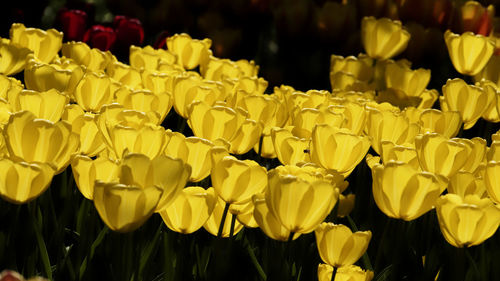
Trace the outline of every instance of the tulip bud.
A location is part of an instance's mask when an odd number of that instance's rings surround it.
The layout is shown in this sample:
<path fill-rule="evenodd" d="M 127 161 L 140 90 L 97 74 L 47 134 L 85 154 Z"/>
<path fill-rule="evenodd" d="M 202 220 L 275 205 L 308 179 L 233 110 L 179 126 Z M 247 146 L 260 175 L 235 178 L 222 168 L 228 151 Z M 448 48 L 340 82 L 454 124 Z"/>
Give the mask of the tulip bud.
<path fill-rule="evenodd" d="M 500 223 L 500 208 L 487 198 L 480 199 L 478 195 L 468 195 L 464 198 L 454 194 L 447 194 L 440 197 L 436 202 L 436 211 L 441 231 L 445 239 L 453 246 L 458 248 L 475 246 L 481 244 L 495 233 Z"/>
<path fill-rule="evenodd" d="M 33 51 L 35 57 L 43 62 L 48 63 L 54 59 L 61 48 L 62 44 L 63 34 L 55 29 L 50 29 L 46 31 L 34 28 L 26 28 L 23 24 L 15 23 L 11 25 L 10 34 L 10 38 L 12 43 L 29 49 Z"/>
<path fill-rule="evenodd" d="M 111 80 L 108 76 L 104 75 L 100 75 L 92 72 L 87 72 L 83 77 L 77 86 L 74 95 L 77 103 L 86 111 L 99 112 L 102 106 L 111 102 L 113 98 L 113 93 L 111 90 Z"/>
<path fill-rule="evenodd" d="M 377 19 L 373 17 L 364 17 L 362 21 L 361 34 L 362 42 L 367 54 L 372 58 L 384 60 L 391 58 L 402 52 L 407 46 L 410 37 L 410 33 L 403 29 L 401 22 L 397 21 L 393 21 L 387 18 Z"/>
<path fill-rule="evenodd" d="M 195 186 L 191 186 L 183 189 L 171 205 L 160 210 L 159 212 L 165 224 L 172 230 L 180 233 L 187 234 L 193 233 L 203 226 L 212 213 L 216 203 L 216 197 L 212 189 L 206 190 L 201 187 Z"/>
<path fill-rule="evenodd" d="M 168 50 L 174 53 L 178 56 L 178 63 L 186 69 L 193 69 L 208 59 L 209 53 L 209 49 L 211 45 L 211 40 L 207 38 L 202 40 L 192 39 L 188 34 L 182 33 L 184 34 L 177 34 L 173 36 L 166 39 L 167 46 Z"/>
<path fill-rule="evenodd" d="M 102 51 L 106 51 L 110 50 L 113 46 L 116 40 L 116 33 L 113 28 L 101 25 L 94 25 L 88 29 L 85 33 L 83 37 L 83 42 L 87 43 L 92 47 L 98 49 Z"/>
<path fill-rule="evenodd" d="M 23 204 L 36 198 L 48 188 L 53 177 L 54 171 L 49 164 L 33 162 L 30 163 L 13 161 L 7 158 L 0 159 L 0 196 L 5 200 L 15 204 Z"/>
<path fill-rule="evenodd" d="M 431 71 L 426 69 L 421 68 L 414 70 L 408 68 L 396 63 L 389 63 L 386 67 L 385 76 L 385 80 L 387 88 L 391 88 L 403 91 L 407 96 L 416 97 L 420 96 L 427 86 L 430 80 L 431 76 Z"/>
<path fill-rule="evenodd" d="M 466 32 L 460 35 L 451 32 L 448 30 L 444 33 L 444 37 L 450 58 L 455 68 L 459 73 L 472 76 L 478 74 L 484 67 L 493 54 L 495 47 L 495 43 L 490 38 L 480 35 L 476 35 L 471 32 Z"/>
<path fill-rule="evenodd" d="M 447 186 L 448 180 L 443 176 L 437 175 L 427 172 L 423 172 L 416 170 L 409 164 L 401 162 L 390 162 L 384 165 L 376 164 L 372 168 L 373 185 L 372 188 L 375 201 L 380 210 L 388 216 L 394 218 L 409 221 L 414 220 L 432 209 L 437 199 Z"/>
<path fill-rule="evenodd" d="M 324 222 L 315 229 L 316 243 L 321 259 L 326 263 L 334 267 L 340 267 L 353 264 L 364 254 L 368 247 L 369 242 L 372 236 L 371 231 L 360 231 L 353 233 L 347 226 Z"/>

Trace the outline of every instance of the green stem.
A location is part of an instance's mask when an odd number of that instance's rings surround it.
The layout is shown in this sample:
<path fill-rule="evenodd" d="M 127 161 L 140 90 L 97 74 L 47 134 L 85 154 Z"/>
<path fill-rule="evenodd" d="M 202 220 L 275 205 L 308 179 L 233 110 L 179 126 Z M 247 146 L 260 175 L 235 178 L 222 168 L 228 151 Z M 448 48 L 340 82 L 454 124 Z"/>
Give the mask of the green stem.
<path fill-rule="evenodd" d="M 483 279 L 480 272 L 478 267 L 474 259 L 470 253 L 469 250 L 469 248 L 465 247 L 464 246 L 464 251 L 466 256 L 473 268 L 477 279 L 475 280 L 483 280 Z"/>
<path fill-rule="evenodd" d="M 333 267 L 332 276 L 331 277 L 331 281 L 334 281 L 335 279 L 335 278 L 337 271 L 337 267 Z"/>
<path fill-rule="evenodd" d="M 53 280 L 52 273 L 49 256 L 47 250 L 46 245 L 41 232 L 40 227 L 38 224 L 37 215 L 41 216 L 41 212 L 38 205 L 37 205 L 35 200 L 27 206 L 32 206 L 30 211 L 33 227 L 35 232 L 37 243 L 39 247 L 40 253 L 45 272 L 49 280 Z"/>
<path fill-rule="evenodd" d="M 373 267 L 371 263 L 370 259 L 366 250 L 362 257 L 362 261 L 366 269 L 373 271 Z M 348 215 L 347 218 L 351 227 L 354 232 L 356 232 L 359 230 L 356 225 L 353 219 Z"/>
<path fill-rule="evenodd" d="M 236 221 L 237 216 L 235 214 L 231 214 L 232 218 L 231 216 L 230 234 L 229 237 L 232 238 L 234 234 L 235 223 Z"/>
<path fill-rule="evenodd" d="M 225 205 L 224 209 L 220 223 L 218 232 L 217 237 L 220 238 L 222 237 L 223 230 L 225 221 L 229 210 L 230 204 L 231 203 L 226 202 Z"/>
<path fill-rule="evenodd" d="M 258 155 L 259 161 L 262 160 L 261 152 L 262 152 L 263 139 L 263 135 L 261 135 L 259 139 L 258 151 Z"/>

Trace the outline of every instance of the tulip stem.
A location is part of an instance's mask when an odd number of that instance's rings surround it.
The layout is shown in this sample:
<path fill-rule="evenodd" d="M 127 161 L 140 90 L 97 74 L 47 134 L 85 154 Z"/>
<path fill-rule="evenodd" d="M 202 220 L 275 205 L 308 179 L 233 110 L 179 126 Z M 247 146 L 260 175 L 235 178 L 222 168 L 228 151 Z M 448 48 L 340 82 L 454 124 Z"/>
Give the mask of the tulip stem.
<path fill-rule="evenodd" d="M 221 238 L 222 236 L 224 225 L 229 209 L 230 203 L 226 202 L 225 205 L 224 209 L 220 223 L 218 232 L 217 237 L 217 238 Z"/>
<path fill-rule="evenodd" d="M 231 218 L 230 232 L 229 237 L 232 238 L 234 234 L 235 223 L 236 221 L 237 216 L 235 214 L 231 214 L 232 217 Z"/>
<path fill-rule="evenodd" d="M 262 160 L 262 155 L 261 157 L 262 151 L 263 139 L 263 135 L 261 135 L 259 139 L 258 152 L 259 161 L 260 160 Z"/>
<path fill-rule="evenodd" d="M 337 271 L 338 268 L 337 267 L 333 267 L 332 276 L 331 277 L 331 281 L 334 281 L 335 279 L 335 278 Z"/>
<path fill-rule="evenodd" d="M 469 250 L 469 248 L 465 247 L 464 248 L 465 256 L 466 256 L 473 268 L 477 278 L 476 280 L 483 280 L 482 276 L 481 275 L 478 267 L 474 259 L 470 253 Z"/>

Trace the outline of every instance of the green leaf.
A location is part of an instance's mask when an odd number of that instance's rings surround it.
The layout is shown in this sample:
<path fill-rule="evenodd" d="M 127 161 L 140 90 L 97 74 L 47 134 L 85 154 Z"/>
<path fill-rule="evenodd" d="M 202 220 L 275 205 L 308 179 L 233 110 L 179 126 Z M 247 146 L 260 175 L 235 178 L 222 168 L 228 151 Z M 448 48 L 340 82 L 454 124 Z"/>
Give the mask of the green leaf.
<path fill-rule="evenodd" d="M 32 222 L 36 237 L 37 242 L 39 249 L 41 258 L 45 273 L 46 273 L 49 280 L 53 280 L 52 273 L 49 256 L 47 250 L 45 242 L 42 235 L 38 221 L 41 221 L 41 211 L 34 201 L 33 203 L 28 206 L 31 206 L 33 210 L 31 210 Z"/>
<path fill-rule="evenodd" d="M 81 280 L 86 270 L 88 264 L 92 259 L 94 255 L 95 250 L 100 244 L 109 230 L 108 226 L 104 226 L 94 242 L 92 243 L 89 255 L 86 256 L 80 267 L 79 274 L 79 280 Z"/>
<path fill-rule="evenodd" d="M 389 280 L 390 277 L 392 273 L 393 269 L 393 265 L 391 264 L 384 269 L 375 277 L 374 281 L 382 281 Z"/>
<path fill-rule="evenodd" d="M 143 273 L 144 269 L 150 257 L 153 250 L 157 248 L 157 246 L 161 232 L 162 225 L 161 222 L 157 230 L 153 239 L 143 250 L 140 259 L 139 264 L 138 279 L 142 281 Z"/>

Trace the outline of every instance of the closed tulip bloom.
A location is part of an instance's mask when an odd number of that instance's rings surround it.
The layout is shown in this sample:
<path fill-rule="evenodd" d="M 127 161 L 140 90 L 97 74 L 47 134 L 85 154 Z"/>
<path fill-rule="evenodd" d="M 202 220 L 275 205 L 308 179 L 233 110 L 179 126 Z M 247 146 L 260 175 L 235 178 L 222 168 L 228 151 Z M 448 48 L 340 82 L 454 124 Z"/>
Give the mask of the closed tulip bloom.
<path fill-rule="evenodd" d="M 472 76 L 478 74 L 484 67 L 493 54 L 495 49 L 495 43 L 490 38 L 480 35 L 476 35 L 470 31 L 459 35 L 448 30 L 443 34 L 450 58 L 455 68 L 459 73 Z"/>
<path fill-rule="evenodd" d="M 165 224 L 172 230 L 184 234 L 189 234 L 195 232 L 203 226 L 212 213 L 216 203 L 216 198 L 213 189 L 206 190 L 201 187 L 195 186 L 191 186 L 183 189 L 170 206 L 159 211 L 160 214 Z"/>
<path fill-rule="evenodd" d="M 365 129 L 367 117 L 367 113 L 363 104 L 359 102 L 354 102 L 348 101 L 340 105 L 335 105 L 331 106 L 331 111 L 341 113 L 344 117 L 344 121 L 341 126 L 348 129 L 352 132 L 357 135 L 361 135 L 364 129 Z"/>
<path fill-rule="evenodd" d="M 330 72 L 330 82 L 332 90 L 353 91 L 366 91 L 372 89 L 367 82 L 358 80 L 353 74 L 346 73 L 342 71 L 337 72 Z"/>
<path fill-rule="evenodd" d="M 248 112 L 248 118 L 262 123 L 264 125 L 264 129 L 263 133 L 269 135 L 271 127 L 282 127 L 288 119 L 288 113 L 285 104 L 276 98 L 272 96 L 258 95 L 250 95 L 243 98 L 239 105 Z"/>
<path fill-rule="evenodd" d="M 217 94 L 216 90 L 208 87 L 201 87 L 203 82 L 201 77 L 192 75 L 185 75 L 180 76 L 180 75 L 175 78 L 172 85 L 173 88 L 174 106 L 175 111 L 181 116 L 186 119 L 189 117 L 189 109 L 192 102 L 198 101 L 202 101 L 210 105 L 214 104 L 217 98 Z"/>
<path fill-rule="evenodd" d="M 312 232 L 326 217 L 331 211 L 337 202 L 339 194 L 339 189 L 330 182 L 326 180 L 324 176 L 311 170 L 292 166 L 280 166 L 268 172 L 268 179 L 269 185 L 266 195 L 266 200 L 268 208 L 287 230 L 291 232 L 306 233 Z"/>
<path fill-rule="evenodd" d="M 147 113 L 152 112 L 159 114 L 159 125 L 166 117 L 172 107 L 173 99 L 170 93 L 166 92 L 156 92 L 156 93 L 146 90 L 131 90 L 125 87 L 115 91 L 116 101 L 121 104 L 126 108 Z"/>
<path fill-rule="evenodd" d="M 361 54 L 357 57 L 353 56 L 344 57 L 336 55 L 331 55 L 330 64 L 330 73 L 344 72 L 352 75 L 359 80 L 364 81 L 370 81 L 373 76 L 373 71 L 372 67 L 373 61 L 369 56 Z"/>
<path fill-rule="evenodd" d="M 462 119 L 460 113 L 457 111 L 442 111 L 435 109 L 426 109 L 420 114 L 419 123 L 422 129 L 422 133 L 433 132 L 438 133 L 448 138 L 455 137 L 458 133 L 462 124 Z"/>
<path fill-rule="evenodd" d="M 302 138 L 295 137 L 289 130 L 280 128 L 273 128 L 271 131 L 271 139 L 272 139 L 275 151 L 280 162 L 284 165 L 295 165 L 302 162 L 310 162 L 310 156 L 309 152 L 310 140 Z"/>
<path fill-rule="evenodd" d="M 51 89 L 43 92 L 39 92 L 30 90 L 24 90 L 18 95 L 16 100 L 10 101 L 15 111 L 21 111 L 25 110 L 31 112 L 38 118 L 50 121 L 54 123 L 60 120 L 66 104 L 69 103 L 69 98 L 55 89 Z"/>
<path fill-rule="evenodd" d="M 484 92 L 488 95 L 487 107 L 483 113 L 481 117 L 487 121 L 491 122 L 496 123 L 500 122 L 500 113 L 498 109 L 500 106 L 500 91 L 498 91 L 498 86 L 492 82 L 487 80 L 482 80 L 478 85 L 483 88 Z"/>
<path fill-rule="evenodd" d="M 264 194 L 256 194 L 252 199 L 254 206 L 254 217 L 257 223 L 259 228 L 269 237 L 275 240 L 283 241 L 287 241 L 290 235 L 290 231 L 284 227 L 281 223 L 273 214 L 269 209 Z M 294 233 L 292 239 L 295 240 L 302 234 L 298 233 Z"/>
<path fill-rule="evenodd" d="M 94 194 L 94 186 L 96 180 L 104 182 L 117 182 L 118 180 L 119 165 L 115 162 L 107 158 L 99 157 L 93 160 L 87 156 L 81 155 L 76 155 L 72 157 L 71 163 L 72 173 L 78 188 L 84 197 L 90 200 L 93 200 Z"/>
<path fill-rule="evenodd" d="M 77 117 L 85 115 L 85 111 L 77 104 L 66 104 L 64 108 L 63 115 L 62 113 L 61 119 L 71 124 L 73 123 L 73 122 Z M 95 115 L 91 115 L 95 117 L 97 117 Z"/>
<path fill-rule="evenodd" d="M 431 75 L 431 71 L 426 69 L 421 68 L 414 70 L 408 68 L 396 63 L 390 63 L 386 66 L 385 77 L 385 81 L 387 88 L 391 88 L 403 91 L 407 96 L 416 97 L 420 96 L 429 83 Z"/>
<path fill-rule="evenodd" d="M 350 266 L 345 266 L 338 269 L 335 276 L 335 281 L 371 281 L 374 276 L 374 272 L 369 270 L 364 270 L 357 266 L 353 265 L 348 265 Z M 331 281 L 333 272 L 333 267 L 327 264 L 320 264 L 318 267 L 318 281 Z"/>
<path fill-rule="evenodd" d="M 87 114 L 83 114 L 85 115 L 80 115 L 73 120 L 72 125 L 72 131 L 79 136 L 80 144 L 78 153 L 91 157 L 95 156 L 107 147 L 97 125 L 95 115 Z"/>
<path fill-rule="evenodd" d="M 360 231 L 353 233 L 348 227 L 341 224 L 336 224 L 323 222 L 315 229 L 316 243 L 321 259 L 326 263 L 334 267 L 340 267 L 354 264 L 366 251 L 372 235 L 371 231 Z"/>
<path fill-rule="evenodd" d="M 209 49 L 210 49 L 212 43 L 210 39 L 206 38 L 202 40 L 193 39 L 187 34 L 183 33 L 181 34 L 177 34 L 166 39 L 167 46 L 168 50 L 172 52 L 177 55 L 178 59 L 178 63 L 186 69 L 193 69 L 207 60 L 210 53 Z"/>
<path fill-rule="evenodd" d="M 9 77 L 5 75 L 1 74 L 0 75 L 0 98 L 1 98 L 7 101 L 8 100 L 15 100 L 17 96 L 24 88 L 24 87 L 20 81 L 12 77 Z"/>
<path fill-rule="evenodd" d="M 33 162 L 31 163 L 13 161 L 7 158 L 0 159 L 0 196 L 5 200 L 15 204 L 24 204 L 36 198 L 48 188 L 53 177 L 54 171 L 49 164 Z"/>
<path fill-rule="evenodd" d="M 416 149 L 413 147 L 401 145 L 396 145 L 389 141 L 382 141 L 382 151 L 381 156 L 383 163 L 387 163 L 391 161 L 403 162 L 409 164 L 417 170 L 421 169 L 418 159 Z"/>
<path fill-rule="evenodd" d="M 488 95 L 482 88 L 468 84 L 461 79 L 457 78 L 456 79 L 448 80 L 442 89 L 445 103 L 446 103 L 446 111 L 458 111 L 461 115 L 464 125 L 464 129 L 468 129 L 472 127 L 481 116 L 486 108 L 488 107 Z"/>
<path fill-rule="evenodd" d="M 59 70 L 64 70 L 70 72 L 70 77 L 66 85 L 63 86 L 62 79 L 58 81 L 61 88 L 66 87 L 60 92 L 64 92 L 72 99 L 70 100 L 74 101 L 74 91 L 76 87 L 85 73 L 85 66 L 78 64 L 71 59 L 64 57 L 54 61 L 50 65 Z M 52 83 L 48 83 L 45 85 L 49 85 Z M 36 81 L 39 82 L 41 81 Z"/>
<path fill-rule="evenodd" d="M 70 162 L 70 156 L 78 149 L 78 136 L 71 132 L 71 125 L 64 121 L 60 121 L 56 123 L 41 119 L 37 119 L 30 111 L 22 111 L 13 114 L 3 131 L 9 153 L 12 158 L 17 161 L 34 162 L 41 162 L 50 164 L 56 172 L 56 174 L 62 172 Z"/>
<path fill-rule="evenodd" d="M 28 60 L 27 66 L 24 72 L 24 77 L 27 89 L 43 92 L 41 91 L 47 91 L 51 89 L 55 89 L 61 92 L 65 92 L 68 88 L 69 83 L 73 73 L 69 70 L 61 69 L 56 65 L 40 63 L 36 62 L 34 59 Z"/>
<path fill-rule="evenodd" d="M 117 81 L 134 89 L 142 89 L 142 79 L 141 74 L 139 70 L 128 65 L 120 62 L 113 62 L 108 64 L 106 68 L 106 72 L 109 76 Z"/>
<path fill-rule="evenodd" d="M 456 194 L 464 198 L 468 195 L 475 194 L 482 198 L 487 196 L 485 182 L 482 177 L 478 177 L 472 173 L 464 171 L 460 171 L 453 175 L 450 179 L 448 187 L 447 186 L 448 193 Z M 492 196 L 489 197 L 493 198 Z"/>
<path fill-rule="evenodd" d="M 334 170 L 347 177 L 361 160 L 364 158 L 370 147 L 370 141 L 368 137 L 354 135 L 347 129 L 340 129 L 324 124 L 320 124 L 315 127 L 312 134 L 311 151 L 311 159 L 324 168 L 330 170 Z"/>
<path fill-rule="evenodd" d="M 26 28 L 23 24 L 17 23 L 13 23 L 9 31 L 11 42 L 32 50 L 36 58 L 48 64 L 55 57 L 61 48 L 62 44 L 63 34 L 55 29 L 50 29 L 46 31 L 34 28 Z"/>
<path fill-rule="evenodd" d="M 440 197 L 436 202 L 436 211 L 441 231 L 446 241 L 455 247 L 460 248 L 465 247 L 469 247 L 481 244 L 495 233 L 500 223 L 500 208 L 496 205 L 488 198 L 481 198 L 476 195 L 469 195 L 464 198 L 454 194 L 447 194 Z"/>
<path fill-rule="evenodd" d="M 18 73 L 22 71 L 25 67 L 26 63 L 26 59 L 32 52 L 30 49 L 13 44 L 7 39 L 0 39 L 0 55 L 2 59 L 0 63 L 0 73 L 6 75 L 13 75 Z"/>
<path fill-rule="evenodd" d="M 111 144 L 113 145 L 109 148 L 113 149 L 118 158 L 122 158 L 125 153 L 139 153 L 144 154 L 151 158 L 158 156 L 164 149 L 168 142 L 167 136 L 163 127 L 157 125 L 147 124 L 138 129 L 131 127 L 119 125 L 114 126 L 110 130 Z"/>
<path fill-rule="evenodd" d="M 484 177 L 484 181 L 489 196 L 495 203 L 499 203 L 500 201 L 500 179 L 498 175 L 499 175 L 500 169 L 500 162 L 495 161 L 491 161 L 486 165 L 486 169 Z"/>
<path fill-rule="evenodd" d="M 373 17 L 364 17 L 361 26 L 361 39 L 366 52 L 370 57 L 383 60 L 392 58 L 406 49 L 410 37 L 410 33 L 404 29 L 399 21 L 393 21 L 387 18 L 376 19 Z"/>
<path fill-rule="evenodd" d="M 419 133 L 419 127 L 416 123 L 411 123 L 407 117 L 400 113 L 385 110 L 381 110 L 366 106 L 368 114 L 366 131 L 368 136 L 371 136 L 372 146 L 377 153 L 381 154 L 381 142 L 385 140 L 393 142 L 394 144 L 401 145 L 407 143 L 413 143 L 413 139 Z"/>
<path fill-rule="evenodd" d="M 130 46 L 130 53 L 129 57 L 130 65 L 136 69 L 157 70 L 161 62 L 169 64 L 173 64 L 177 62 L 177 55 L 170 51 L 161 49 L 155 49 L 148 45 L 143 48 L 136 46 Z"/>
<path fill-rule="evenodd" d="M 210 55 L 206 61 L 201 63 L 200 68 L 200 72 L 203 77 L 208 80 L 222 81 L 223 79 L 228 78 L 232 79 L 241 77 L 245 75 L 244 71 L 239 67 L 237 63 L 228 59 L 223 59 L 214 57 Z"/>
<path fill-rule="evenodd" d="M 97 112 L 101 109 L 102 105 L 106 104 L 111 103 L 113 97 L 113 93 L 111 90 L 111 80 L 108 76 L 104 75 L 97 74 L 92 72 L 87 72 L 83 77 L 77 86 L 75 90 L 74 96 L 78 104 L 86 111 Z"/>
<path fill-rule="evenodd" d="M 466 163 L 460 169 L 466 171 L 473 173 L 475 173 L 478 168 L 481 164 L 486 162 L 487 143 L 486 140 L 478 137 L 475 137 L 471 139 L 458 138 L 453 139 L 465 145 L 468 154 Z"/>
<path fill-rule="evenodd" d="M 219 229 L 223 214 L 225 206 L 224 204 L 221 204 L 221 200 L 215 200 L 216 202 L 213 210 L 210 216 L 203 226 L 205 230 L 206 230 L 213 235 L 216 236 L 218 235 Z M 222 233 L 222 237 L 229 237 L 230 235 L 231 227 L 232 215 L 227 215 L 224 223 Z M 235 220 L 234 229 L 233 235 L 235 235 L 245 227 L 237 220 Z M 209 191 L 213 188 L 209 188 L 206 192 L 215 192 L 213 191 Z"/>
<path fill-rule="evenodd" d="M 213 167 L 211 173 L 212 184 L 217 195 L 223 199 L 226 203 L 233 204 L 240 204 L 249 201 L 253 195 L 263 192 L 267 185 L 266 169 L 255 162 L 251 160 L 238 160 L 231 156 L 226 156 Z"/>
<path fill-rule="evenodd" d="M 130 232 L 140 227 L 153 213 L 158 204 L 163 191 L 157 186 L 140 187 L 136 186 L 131 186 L 114 182 L 107 183 L 96 180 L 94 195 L 94 204 L 102 220 L 111 230 L 119 232 Z"/>
<path fill-rule="evenodd" d="M 104 52 L 98 49 L 94 48 L 90 48 L 86 43 L 80 42 L 67 42 L 62 45 L 62 53 L 65 57 L 73 59 L 77 64 L 85 66 L 87 70 L 96 72 L 105 70 L 106 66 L 114 60 L 113 55 L 109 52 Z"/>
<path fill-rule="evenodd" d="M 496 55 L 493 55 L 489 60 L 485 67 L 477 74 L 474 76 L 474 80 L 477 82 L 484 80 L 490 81 L 495 84 L 498 88 L 500 85 L 500 56 Z"/>
<path fill-rule="evenodd" d="M 340 128 L 344 122 L 344 116 L 329 109 L 325 109 L 321 110 L 310 108 L 304 108 L 297 113 L 294 117 L 292 133 L 296 136 L 309 139 L 312 136 L 314 127 L 318 124 L 324 124 Z"/>
<path fill-rule="evenodd" d="M 448 181 L 445 177 L 427 172 L 423 172 L 416 170 L 409 164 L 401 162 L 390 162 L 384 165 L 376 164 L 372 168 L 373 183 L 372 188 L 375 201 L 380 210 L 388 216 L 392 218 L 401 219 L 408 221 L 414 220 L 432 209 L 437 199 L 446 188 Z"/>
<path fill-rule="evenodd" d="M 487 149 L 486 157 L 486 161 L 488 162 L 493 161 L 500 161 L 500 141 L 496 140 L 494 140 L 491 144 L 489 148 L 490 149 Z"/>
<path fill-rule="evenodd" d="M 120 171 L 119 175 L 120 183 L 130 186 L 137 186 L 143 188 L 151 186 L 159 187 L 163 191 L 155 211 L 158 211 L 169 206 L 186 184 L 191 172 L 191 167 L 179 159 L 175 159 L 165 155 L 161 155 L 151 159 L 142 154 L 129 154 L 123 158 L 120 164 Z"/>
<path fill-rule="evenodd" d="M 441 135 L 434 133 L 429 133 L 422 135 L 417 135 L 415 139 L 415 145 L 420 165 L 423 170 L 449 177 L 453 175 L 465 165 L 468 155 L 467 150 L 465 145 L 453 139 L 448 139 Z"/>
<path fill-rule="evenodd" d="M 340 194 L 339 196 L 339 200 L 337 213 L 337 217 L 338 217 L 342 218 L 347 216 L 351 213 L 354 208 L 355 204 L 355 194 L 350 194 L 346 195 Z"/>

